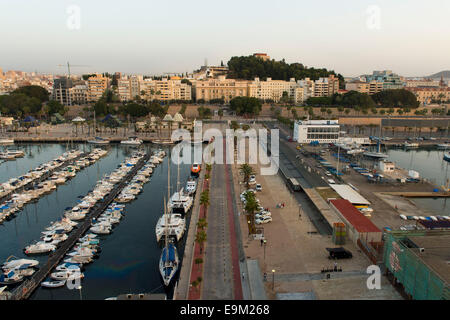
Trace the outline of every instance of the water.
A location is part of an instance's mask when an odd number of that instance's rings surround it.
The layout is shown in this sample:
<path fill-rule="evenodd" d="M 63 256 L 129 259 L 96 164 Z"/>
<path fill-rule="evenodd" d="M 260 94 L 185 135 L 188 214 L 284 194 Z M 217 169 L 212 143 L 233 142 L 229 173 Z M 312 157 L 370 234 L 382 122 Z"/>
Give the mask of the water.
<path fill-rule="evenodd" d="M 449 178 L 450 180 L 449 171 L 449 162 L 443 160 L 444 151 L 430 148 L 421 148 L 408 150 L 403 148 L 393 148 L 385 150 L 389 156 L 388 160 L 395 162 L 397 167 L 400 167 L 407 170 L 413 170 L 419 172 L 421 178 L 425 178 L 438 187 L 446 185 Z M 446 198 L 424 198 L 422 199 L 409 199 L 416 203 L 419 207 L 428 211 L 436 215 L 450 215 L 450 200 Z M 369 166 L 377 164 L 372 160 L 365 160 L 362 162 Z"/>
<path fill-rule="evenodd" d="M 103 299 L 125 293 L 165 293 L 159 273 L 158 266 L 161 249 L 155 241 L 155 227 L 163 209 L 163 198 L 167 193 L 167 156 L 164 161 L 156 167 L 148 183 L 144 185 L 143 191 L 136 200 L 125 205 L 124 217 L 110 235 L 100 237 L 101 252 L 99 258 L 85 268 L 81 293 L 82 299 Z M 112 172 L 135 148 L 116 145 L 112 145 L 107 156 L 102 158 L 93 165 L 78 172 L 77 176 L 50 194 L 39 199 L 37 203 L 28 205 L 13 219 L 0 226 L 0 261 L 6 260 L 8 256 L 25 257 L 22 251 L 25 246 L 40 238 L 41 232 L 54 221 L 62 216 L 65 208 L 74 205 L 78 195 L 84 195 L 95 186 L 97 180 L 105 174 Z M 20 158 L 16 166 L 10 161 L 7 168 L 4 163 L 0 167 L 0 181 L 4 182 L 10 177 L 15 177 L 29 170 L 29 165 L 35 167 L 44 162 L 56 157 L 65 151 L 65 145 L 52 144 L 23 146 L 31 151 L 33 157 Z M 31 299 L 80 299 L 80 292 L 63 287 L 56 289 L 38 288 L 32 295 Z M 180 185 L 184 186 L 189 174 L 189 165 L 180 165 Z M 177 166 L 171 165 L 172 194 L 176 188 L 177 176 Z M 90 151 L 91 145 L 74 145 L 74 147 Z M 178 247 L 180 259 L 185 251 L 181 243 Z M 35 258 L 43 262 L 48 258 L 44 255 Z M 152 152 L 154 148 L 145 145 L 146 152 Z"/>

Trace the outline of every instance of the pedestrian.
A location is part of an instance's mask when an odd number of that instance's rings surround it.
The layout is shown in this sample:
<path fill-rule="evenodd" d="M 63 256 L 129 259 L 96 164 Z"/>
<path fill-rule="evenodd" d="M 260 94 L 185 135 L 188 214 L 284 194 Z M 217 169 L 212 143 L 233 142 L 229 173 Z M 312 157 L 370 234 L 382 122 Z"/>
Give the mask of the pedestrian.
<path fill-rule="evenodd" d="M 245 273 L 242 273 L 242 279 L 245 280 Z"/>
<path fill-rule="evenodd" d="M 260 239 L 261 246 L 262 248 L 264 240 L 262 239 Z"/>
<path fill-rule="evenodd" d="M 267 274 L 265 271 L 264 276 L 264 282 L 268 281 L 267 280 Z"/>

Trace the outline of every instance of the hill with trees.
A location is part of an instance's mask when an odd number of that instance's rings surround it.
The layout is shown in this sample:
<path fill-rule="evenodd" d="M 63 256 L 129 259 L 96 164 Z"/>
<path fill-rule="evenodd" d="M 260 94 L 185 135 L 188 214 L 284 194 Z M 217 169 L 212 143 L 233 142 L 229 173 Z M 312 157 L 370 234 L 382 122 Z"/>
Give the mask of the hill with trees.
<path fill-rule="evenodd" d="M 299 80 L 306 78 L 314 80 L 331 75 L 336 75 L 339 79 L 341 89 L 344 85 L 344 80 L 343 76 L 325 68 L 309 68 L 300 63 L 286 63 L 284 59 L 280 61 L 270 60 L 265 61 L 265 60 L 252 56 L 236 56 L 231 58 L 228 62 L 229 73 L 227 78 L 253 80 L 256 76 L 263 80 L 267 79 L 268 77 L 274 80 L 283 80 L 288 81 L 292 78 Z"/>

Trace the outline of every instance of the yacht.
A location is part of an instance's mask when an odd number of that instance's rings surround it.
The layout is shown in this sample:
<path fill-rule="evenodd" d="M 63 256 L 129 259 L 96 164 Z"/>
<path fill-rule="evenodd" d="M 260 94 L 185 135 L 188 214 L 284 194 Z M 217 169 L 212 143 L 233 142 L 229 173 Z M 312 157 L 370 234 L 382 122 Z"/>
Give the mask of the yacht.
<path fill-rule="evenodd" d="M 417 143 L 412 143 L 405 141 L 403 145 L 406 148 L 418 148 L 419 146 L 419 144 Z"/>
<path fill-rule="evenodd" d="M 173 213 L 161 216 L 158 221 L 155 229 L 156 233 L 157 242 L 161 241 L 165 237 L 166 231 L 166 226 L 168 229 L 167 233 L 169 237 L 174 237 L 178 242 L 183 236 L 186 228 L 185 221 L 181 214 L 176 214 Z"/>
<path fill-rule="evenodd" d="M 179 213 L 184 215 L 188 213 L 192 206 L 193 202 L 193 198 L 189 195 L 182 190 L 184 189 L 180 189 L 180 191 L 174 193 L 171 198 L 168 204 L 169 211 L 175 213 Z"/>
<path fill-rule="evenodd" d="M 440 149 L 450 149 L 450 143 L 444 143 L 440 144 L 437 144 L 437 148 Z"/>
<path fill-rule="evenodd" d="M 94 139 L 90 140 L 88 140 L 88 143 L 93 144 L 100 144 L 104 145 L 105 144 L 109 144 L 109 140 L 104 139 L 100 137 L 95 137 Z"/>
<path fill-rule="evenodd" d="M 186 184 L 185 190 L 188 195 L 192 195 L 195 194 L 197 187 L 197 183 L 195 179 L 189 179 Z"/>
<path fill-rule="evenodd" d="M 50 244 L 43 242 L 38 242 L 38 243 L 30 245 L 25 248 L 24 253 L 28 255 L 33 254 L 37 254 L 48 253 L 56 250 L 56 246 L 52 244 Z"/>
<path fill-rule="evenodd" d="M 138 139 L 138 137 L 129 137 L 128 140 L 125 140 L 121 141 L 121 144 L 128 145 L 140 145 L 144 142 L 142 141 L 144 140 Z"/>
<path fill-rule="evenodd" d="M 28 259 L 16 259 L 14 260 L 6 261 L 3 265 L 2 267 L 4 270 L 9 269 L 14 269 L 24 267 L 22 266 L 27 265 L 29 267 L 34 267 L 38 265 L 40 261 Z"/>
<path fill-rule="evenodd" d="M 0 145 L 5 145 L 14 144 L 14 140 L 12 139 L 8 139 L 4 138 L 6 139 L 0 139 Z"/>
<path fill-rule="evenodd" d="M 43 287 L 50 288 L 58 288 L 64 286 L 66 284 L 66 280 L 61 280 L 57 281 L 45 281 L 41 283 L 42 288 Z"/>
<path fill-rule="evenodd" d="M 388 154 L 382 153 L 380 150 L 381 145 L 379 140 L 377 143 L 377 151 L 375 152 L 367 151 L 362 154 L 367 157 L 379 159 L 384 158 L 388 158 Z"/>
<path fill-rule="evenodd" d="M 450 162 L 450 153 L 445 153 L 444 156 L 444 160 Z"/>
<path fill-rule="evenodd" d="M 2 273 L 1 275 L 0 273 L 0 285 L 11 285 L 19 283 L 23 281 L 24 280 L 24 276 L 17 273 L 13 271 L 11 271 L 6 274 Z"/>

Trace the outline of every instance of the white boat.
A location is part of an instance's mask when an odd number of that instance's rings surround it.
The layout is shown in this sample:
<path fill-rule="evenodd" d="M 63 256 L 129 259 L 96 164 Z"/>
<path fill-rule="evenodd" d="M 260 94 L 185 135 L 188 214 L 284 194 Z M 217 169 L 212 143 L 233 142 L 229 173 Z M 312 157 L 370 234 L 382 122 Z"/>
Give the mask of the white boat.
<path fill-rule="evenodd" d="M 43 242 L 38 242 L 38 243 L 27 246 L 24 251 L 26 255 L 35 254 L 48 253 L 56 250 L 56 246 L 52 244 L 50 244 Z"/>
<path fill-rule="evenodd" d="M 5 274 L 3 273 L 0 274 L 0 285 L 10 285 L 22 282 L 24 280 L 24 276 L 17 273 L 13 271 L 11 271 Z"/>
<path fill-rule="evenodd" d="M 405 141 L 404 144 L 403 144 L 405 148 L 418 148 L 419 146 L 419 144 L 417 143 L 412 143 Z"/>
<path fill-rule="evenodd" d="M 188 195 L 192 195 L 195 194 L 197 187 L 197 183 L 195 179 L 189 179 L 186 184 L 185 190 Z"/>
<path fill-rule="evenodd" d="M 66 280 L 62 280 L 58 281 L 46 281 L 41 283 L 42 288 L 43 287 L 50 288 L 56 288 L 64 286 L 66 284 Z"/>
<path fill-rule="evenodd" d="M 55 272 L 50 274 L 50 277 L 55 280 L 69 280 L 80 279 L 84 277 L 84 274 L 77 271 L 62 271 L 58 272 Z"/>
<path fill-rule="evenodd" d="M 193 198 L 189 195 L 182 190 L 184 189 L 180 189 L 180 191 L 174 193 L 171 198 L 168 204 L 169 212 L 176 213 L 180 213 L 184 215 L 188 213 L 192 206 L 193 202 Z"/>
<path fill-rule="evenodd" d="M 437 148 L 440 149 L 450 149 L 450 144 L 448 143 L 444 143 L 442 144 L 437 144 Z"/>
<path fill-rule="evenodd" d="M 0 145 L 5 145 L 14 144 L 14 140 L 12 139 L 0 139 Z"/>
<path fill-rule="evenodd" d="M 125 140 L 121 141 L 121 144 L 128 145 L 141 145 L 143 142 L 143 140 L 139 139 L 136 137 L 129 137 L 128 140 Z"/>
<path fill-rule="evenodd" d="M 155 228 L 156 237 L 158 242 L 165 237 L 166 233 L 170 237 L 175 238 L 178 242 L 183 236 L 186 228 L 185 219 L 179 214 L 175 214 L 167 214 L 160 217 Z M 168 229 L 166 232 L 166 228 Z"/>
<path fill-rule="evenodd" d="M 88 143 L 93 144 L 100 144 L 105 145 L 103 144 L 108 144 L 110 143 L 109 140 L 104 139 L 100 137 L 95 137 L 94 139 L 90 140 L 88 140 Z"/>
<path fill-rule="evenodd" d="M 110 234 L 111 232 L 111 228 L 107 226 L 103 225 L 97 225 L 92 227 L 91 226 L 90 231 L 93 233 L 102 235 L 103 234 Z"/>
<path fill-rule="evenodd" d="M 28 259 L 16 259 L 14 260 L 7 261 L 3 264 L 2 268 L 5 269 L 14 269 L 19 268 L 25 265 L 29 266 L 30 267 L 34 267 L 38 265 L 40 261 Z"/>

